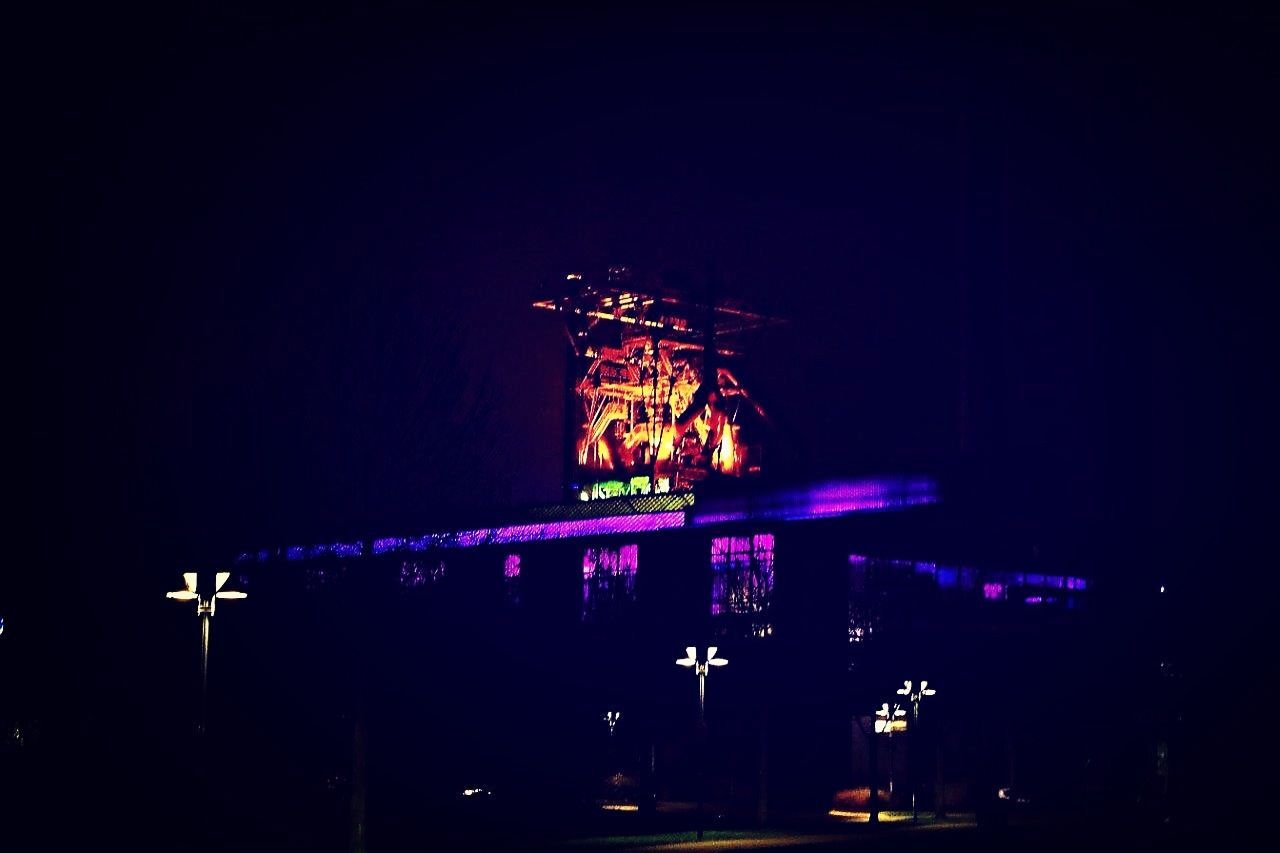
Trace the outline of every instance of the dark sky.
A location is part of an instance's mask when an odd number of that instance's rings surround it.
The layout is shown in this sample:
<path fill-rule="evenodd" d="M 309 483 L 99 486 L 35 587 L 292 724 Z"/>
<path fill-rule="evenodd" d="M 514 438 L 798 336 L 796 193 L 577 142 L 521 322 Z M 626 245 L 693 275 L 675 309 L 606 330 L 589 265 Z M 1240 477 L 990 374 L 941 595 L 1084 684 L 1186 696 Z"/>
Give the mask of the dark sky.
<path fill-rule="evenodd" d="M 1257 288 L 1273 288 L 1276 211 L 1275 18 L 1155 16 L 1116 4 L 1078 5 L 1060 13 L 730 12 L 592 11 L 470 14 L 409 5 L 226 4 L 113 7 L 56 3 L 22 25 L 12 134 L 24 141 L 20 185 L 33 191 L 16 228 L 24 259 L 9 362 L 16 379 L 21 532 L 34 570 L 96 589 L 104 574 L 129 578 L 129 596 L 164 583 L 189 561 L 221 558 L 249 546 L 427 529 L 447 511 L 556 499 L 559 487 L 560 330 L 527 307 L 542 280 L 622 262 L 642 270 L 720 271 L 731 291 L 790 320 L 752 364 L 761 397 L 798 438 L 811 465 L 850 471 L 970 464 L 988 490 L 993 527 L 1009 516 L 1068 529 L 1119 526 L 1200 558 L 1240 510 L 1254 463 L 1250 406 L 1270 393 Z"/>

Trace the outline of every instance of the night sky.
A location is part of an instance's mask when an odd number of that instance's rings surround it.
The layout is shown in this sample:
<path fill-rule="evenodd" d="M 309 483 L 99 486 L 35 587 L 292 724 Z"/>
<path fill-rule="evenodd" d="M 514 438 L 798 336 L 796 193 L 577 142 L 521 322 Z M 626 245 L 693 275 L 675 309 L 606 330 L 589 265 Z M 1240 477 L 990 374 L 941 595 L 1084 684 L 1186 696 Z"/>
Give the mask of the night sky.
<path fill-rule="evenodd" d="M 1080 538 L 1185 579 L 1234 570 L 1255 581 L 1243 537 L 1259 528 L 1252 488 L 1264 476 L 1257 420 L 1275 386 L 1263 346 L 1276 236 L 1276 18 L 1159 16 L 1090 3 L 1056 14 L 750 12 L 568 11 L 469 15 L 394 5 L 230 4 L 118 7 L 61 4 L 10 29 L 23 48 L 14 74 L 21 208 L 7 231 L 22 259 L 10 280 L 8 354 L 17 540 L 0 597 L 12 665 L 36 704 L 121 689 L 149 678 L 157 610 L 183 567 L 224 559 L 246 548 L 425 530 L 459 510 L 554 501 L 560 494 L 562 333 L 554 318 L 529 309 L 542 283 L 615 264 L 703 280 L 712 268 L 730 293 L 791 322 L 761 338 L 749 374 L 809 471 L 961 470 L 981 484 L 983 525 L 1044 530 L 1043 547 L 1069 549 Z M 52 695 L 35 689 L 52 670 L 70 674 Z"/>

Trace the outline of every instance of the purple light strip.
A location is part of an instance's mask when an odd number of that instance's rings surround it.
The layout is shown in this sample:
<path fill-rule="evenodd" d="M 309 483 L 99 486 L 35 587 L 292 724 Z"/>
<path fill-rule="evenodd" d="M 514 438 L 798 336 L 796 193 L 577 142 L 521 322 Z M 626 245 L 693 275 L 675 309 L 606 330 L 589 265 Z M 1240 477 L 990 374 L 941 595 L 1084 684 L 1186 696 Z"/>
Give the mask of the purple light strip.
<path fill-rule="evenodd" d="M 331 555 L 342 557 L 359 557 L 364 555 L 364 542 L 343 543 L 339 542 L 306 546 L 291 546 L 285 552 L 286 560 L 294 561 Z M 264 560 L 267 552 L 260 552 L 259 559 Z"/>
<path fill-rule="evenodd" d="M 462 531 L 443 538 L 438 545 L 443 548 L 466 548 L 487 545 L 576 538 L 580 537 L 628 533 L 637 533 L 684 527 L 685 515 L 683 511 L 604 517 L 589 519 L 518 525 L 495 528 L 486 528 Z"/>
<path fill-rule="evenodd" d="M 462 548 L 629 533 L 637 533 L 746 520 L 800 520 L 833 517 L 858 512 L 891 510 L 938 502 L 938 487 L 932 479 L 900 477 L 828 482 L 808 488 L 793 489 L 749 499 L 733 498 L 711 501 L 707 512 L 677 510 L 525 524 L 434 533 L 411 537 L 386 537 L 374 539 L 366 551 L 365 542 L 290 547 L 284 551 L 285 559 L 292 561 L 332 554 L 343 557 Z M 263 562 L 266 553 L 259 553 L 258 560 Z"/>
<path fill-rule="evenodd" d="M 750 520 L 802 520 L 834 517 L 858 512 L 883 511 L 935 503 L 940 499 L 936 483 L 929 478 L 877 478 L 862 480 L 828 482 L 805 489 L 793 489 L 752 499 L 730 498 L 708 501 L 705 512 L 699 511 L 697 503 L 691 513 L 693 526 Z"/>
<path fill-rule="evenodd" d="M 981 588 L 984 598 L 990 600 L 1000 600 L 1005 598 L 1010 587 L 1019 587 L 1084 591 L 1090 583 L 1084 578 L 1030 573 L 995 571 L 986 571 L 963 566 L 944 566 L 933 562 L 884 559 L 875 559 L 880 564 L 933 576 L 939 587 L 954 588 L 958 586 L 965 588 Z M 849 554 L 848 561 L 850 565 L 859 566 L 872 562 L 872 558 L 857 554 Z M 1051 596 L 1032 596 L 1025 600 L 1029 603 L 1051 602 L 1057 600 Z"/>
<path fill-rule="evenodd" d="M 438 533 L 417 537 L 390 537 L 373 540 L 371 551 L 375 555 L 403 551 L 423 551 L 433 549 L 454 549 L 627 533 L 639 533 L 684 527 L 686 514 L 682 511 L 635 514 L 463 530 L 450 533 Z"/>
<path fill-rule="evenodd" d="M 376 555 L 392 552 L 403 548 L 405 540 L 400 537 L 388 537 L 375 539 L 372 545 L 372 553 Z"/>

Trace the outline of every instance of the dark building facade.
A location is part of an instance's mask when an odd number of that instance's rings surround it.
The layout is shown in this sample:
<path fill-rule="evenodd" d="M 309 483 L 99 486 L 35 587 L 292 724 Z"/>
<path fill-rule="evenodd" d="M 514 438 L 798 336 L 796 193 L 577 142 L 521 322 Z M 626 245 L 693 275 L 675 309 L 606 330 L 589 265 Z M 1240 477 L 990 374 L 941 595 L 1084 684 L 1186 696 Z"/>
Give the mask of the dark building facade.
<path fill-rule="evenodd" d="M 778 442 L 767 415 L 731 367 L 730 337 L 766 321 L 745 310 L 714 311 L 639 291 L 616 269 L 599 289 L 571 276 L 569 295 L 538 304 L 569 315 L 567 501 L 407 534 L 242 552 L 229 569 L 249 600 L 217 618 L 228 674 L 214 679 L 213 726 L 245 743 L 270 744 L 282 772 L 304 779 L 292 808 L 306 811 L 322 800 L 335 826 L 356 823 L 388 837 L 413 838 L 483 801 L 530 822 L 575 815 L 679 814 L 702 795 L 721 820 L 751 822 L 780 814 L 855 815 L 866 808 L 873 774 L 887 806 L 978 810 L 1001 787 L 1084 792 L 1107 776 L 1088 670 L 1098 648 L 1089 631 L 1096 584 L 1087 568 L 985 559 L 955 532 L 975 511 L 948 503 L 952 485 L 922 474 L 788 479 L 768 466 Z M 700 727 L 697 677 L 675 663 L 689 645 L 702 657 L 712 645 L 728 663 L 707 673 L 704 727 Z M 915 706 L 897 690 L 908 680 L 937 690 Z M 252 784 L 282 791 L 266 774 Z M 876 709 L 891 717 L 877 734 Z"/>

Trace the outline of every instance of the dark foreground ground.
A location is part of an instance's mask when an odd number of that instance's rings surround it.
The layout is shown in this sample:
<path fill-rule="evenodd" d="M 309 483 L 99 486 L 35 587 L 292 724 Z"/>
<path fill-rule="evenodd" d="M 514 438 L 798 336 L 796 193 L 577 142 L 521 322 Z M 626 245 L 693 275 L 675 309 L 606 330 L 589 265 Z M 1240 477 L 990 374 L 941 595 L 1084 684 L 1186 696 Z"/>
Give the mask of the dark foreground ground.
<path fill-rule="evenodd" d="M 407 845 L 385 840 L 387 844 L 369 844 L 366 850 L 474 851 L 560 853 L 584 853 L 588 851 L 749 851 L 857 851 L 861 853 L 925 853 L 1043 851 L 1081 853 L 1164 851 L 1246 851 L 1275 849 L 1266 825 L 1225 823 L 1218 828 L 1130 827 L 1081 826 L 1052 823 L 991 827 L 963 817 L 943 822 L 892 822 L 874 826 L 838 822 L 766 829 L 709 829 L 698 842 L 692 830 L 629 833 L 575 837 L 542 833 L 529 834 L 494 825 L 464 831 L 454 830 Z M 297 850 L 297 846 L 286 842 L 279 846 L 244 845 L 229 841 L 214 847 L 175 840 L 173 851 L 225 850 L 237 853 L 264 853 L 268 850 Z M 69 853 L 131 849 L 121 839 L 103 839 L 101 844 L 31 848 Z M 0 845 L 5 850 L 26 849 Z"/>
<path fill-rule="evenodd" d="M 1115 850 L 1132 851 L 1216 851 L 1272 849 L 1272 841 L 1261 828 L 1256 833 L 1235 825 L 1212 831 L 1166 827 L 1139 829 L 1078 826 L 1052 824 L 983 827 L 968 819 L 939 823 L 863 825 L 835 825 L 763 830 L 710 830 L 699 843 L 690 832 L 604 836 L 526 845 L 514 839 L 505 849 L 533 849 L 571 853 L 589 850 L 615 851 L 780 850 L 849 851 L 908 853 L 947 853 L 970 850 L 997 853 L 1009 851 L 1074 851 L 1092 853 Z M 502 849 L 479 840 L 472 847 L 464 838 L 448 840 L 447 849 Z"/>

